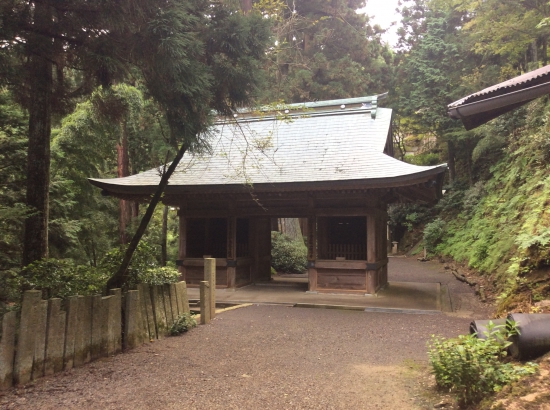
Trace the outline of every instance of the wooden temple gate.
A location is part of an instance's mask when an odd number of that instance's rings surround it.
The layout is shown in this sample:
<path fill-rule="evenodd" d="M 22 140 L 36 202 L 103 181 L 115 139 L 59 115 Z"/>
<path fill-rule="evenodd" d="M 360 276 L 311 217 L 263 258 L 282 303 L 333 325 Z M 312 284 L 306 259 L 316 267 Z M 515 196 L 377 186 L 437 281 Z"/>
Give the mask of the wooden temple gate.
<path fill-rule="evenodd" d="M 421 166 L 405 163 L 393 158 L 392 110 L 377 106 L 382 95 L 288 105 L 284 110 L 267 108 L 265 112 L 240 111 L 228 118 L 220 118 L 214 127 L 212 151 L 208 156 L 186 156 L 172 176 L 163 196 L 163 203 L 179 208 L 180 235 L 178 267 L 189 287 L 198 286 L 202 277 L 204 257 L 214 257 L 217 261 L 217 287 L 230 289 L 256 282 L 268 281 L 271 277 L 271 218 L 301 218 L 307 221 L 309 291 L 372 294 L 387 284 L 387 205 L 393 202 L 416 202 L 433 203 L 440 198 L 446 165 Z M 130 200 L 148 200 L 157 187 L 161 170 L 153 169 L 130 177 L 110 179 L 90 179 L 91 183 L 101 188 L 104 194 Z"/>
<path fill-rule="evenodd" d="M 373 294 L 387 283 L 387 204 L 381 200 L 372 205 L 372 199 L 389 190 L 339 190 L 314 193 L 309 192 L 274 192 L 259 194 L 261 206 L 250 202 L 246 195 L 212 195 L 208 201 L 200 200 L 194 201 L 192 197 L 179 204 L 179 257 L 177 263 L 183 278 L 189 287 L 198 286 L 203 276 L 204 257 L 216 258 L 216 283 L 218 288 L 236 288 L 256 282 L 265 282 L 271 279 L 271 237 L 272 219 L 278 217 L 290 217 L 305 218 L 308 223 L 307 233 L 309 292 L 317 292 Z M 166 200 L 176 205 L 177 199 L 167 196 Z"/>

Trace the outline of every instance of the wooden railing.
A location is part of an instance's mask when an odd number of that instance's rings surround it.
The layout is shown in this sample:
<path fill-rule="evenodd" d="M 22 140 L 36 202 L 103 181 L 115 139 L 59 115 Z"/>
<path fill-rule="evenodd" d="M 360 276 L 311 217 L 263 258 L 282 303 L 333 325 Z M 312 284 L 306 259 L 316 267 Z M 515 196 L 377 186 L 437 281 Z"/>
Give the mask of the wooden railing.
<path fill-rule="evenodd" d="M 326 259 L 335 259 L 338 257 L 342 257 L 346 260 L 366 260 L 366 246 L 359 244 L 329 244 L 327 252 Z"/>

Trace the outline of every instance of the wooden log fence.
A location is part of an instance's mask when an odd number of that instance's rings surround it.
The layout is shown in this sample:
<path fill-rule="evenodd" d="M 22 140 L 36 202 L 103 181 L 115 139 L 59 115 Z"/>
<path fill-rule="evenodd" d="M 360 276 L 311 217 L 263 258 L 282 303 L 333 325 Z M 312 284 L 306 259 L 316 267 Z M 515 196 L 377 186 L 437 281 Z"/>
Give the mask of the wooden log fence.
<path fill-rule="evenodd" d="M 137 290 L 131 290 L 123 295 L 120 289 L 111 289 L 109 296 L 74 296 L 63 300 L 55 298 L 42 301 L 42 291 L 32 290 L 24 292 L 20 313 L 8 312 L 1 318 L 0 353 L 0 390 L 4 390 L 16 385 L 26 384 L 33 380 L 79 366 L 102 357 L 110 356 L 125 349 L 131 349 L 149 341 L 162 338 L 167 335 L 172 325 L 179 315 L 190 312 L 186 285 L 185 281 L 166 285 L 151 286 L 143 284 L 139 285 Z"/>

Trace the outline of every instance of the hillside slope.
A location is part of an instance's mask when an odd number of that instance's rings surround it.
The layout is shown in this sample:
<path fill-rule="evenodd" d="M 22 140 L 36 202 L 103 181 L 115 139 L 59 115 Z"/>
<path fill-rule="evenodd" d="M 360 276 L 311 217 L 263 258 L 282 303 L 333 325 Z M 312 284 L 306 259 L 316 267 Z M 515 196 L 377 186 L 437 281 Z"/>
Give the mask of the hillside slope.
<path fill-rule="evenodd" d="M 488 180 L 478 182 L 467 190 L 451 189 L 438 205 L 439 217 L 425 227 L 425 237 L 428 247 L 432 252 L 447 256 L 465 264 L 482 275 L 481 280 L 495 296 L 498 311 L 502 313 L 509 310 L 539 311 L 545 307 L 537 307 L 536 303 L 550 298 L 550 124 L 548 120 L 550 108 L 545 99 L 530 105 L 526 111 L 525 125 L 517 132 L 511 135 L 505 135 L 506 145 L 499 159 L 489 167 Z M 482 156 L 477 163 L 485 160 Z"/>

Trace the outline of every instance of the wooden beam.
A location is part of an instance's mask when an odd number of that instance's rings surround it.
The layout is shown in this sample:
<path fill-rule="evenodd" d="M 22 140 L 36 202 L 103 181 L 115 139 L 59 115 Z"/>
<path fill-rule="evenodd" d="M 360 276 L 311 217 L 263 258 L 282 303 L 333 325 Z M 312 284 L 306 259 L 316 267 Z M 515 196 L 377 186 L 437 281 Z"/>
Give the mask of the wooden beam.
<path fill-rule="evenodd" d="M 179 216 L 179 221 L 178 240 L 179 244 L 178 251 L 178 259 L 183 261 L 186 257 L 187 241 L 187 221 L 186 217 L 178 212 Z M 179 266 L 178 269 L 180 273 L 180 279 L 185 281 L 185 266 Z"/>
<path fill-rule="evenodd" d="M 367 220 L 367 264 L 375 264 L 377 256 L 376 253 L 376 243 L 377 245 L 376 236 L 376 223 L 377 221 L 375 215 L 371 214 L 366 216 Z M 367 293 L 374 294 L 377 288 L 377 278 L 375 269 L 367 269 L 366 275 Z"/>
<path fill-rule="evenodd" d="M 314 292 L 317 290 L 317 271 L 315 267 L 315 261 L 317 258 L 317 218 L 313 213 L 308 216 L 308 282 L 308 287 L 309 291 Z M 312 205 L 314 201 L 310 201 L 310 205 Z"/>
<path fill-rule="evenodd" d="M 236 284 L 236 262 L 234 266 L 229 266 L 233 264 L 231 262 L 236 260 L 236 216 L 231 216 L 227 218 L 227 267 L 227 288 L 235 288 Z"/>

